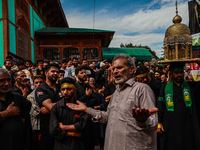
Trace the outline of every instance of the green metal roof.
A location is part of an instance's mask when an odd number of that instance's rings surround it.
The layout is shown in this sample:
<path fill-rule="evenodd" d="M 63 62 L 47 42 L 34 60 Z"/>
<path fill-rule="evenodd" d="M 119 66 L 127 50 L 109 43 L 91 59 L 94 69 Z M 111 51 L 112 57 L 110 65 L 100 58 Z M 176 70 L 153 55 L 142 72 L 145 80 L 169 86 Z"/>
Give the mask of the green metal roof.
<path fill-rule="evenodd" d="M 43 28 L 35 32 L 40 33 L 55 33 L 59 34 L 72 33 L 99 33 L 116 32 L 114 31 L 105 30 L 93 29 L 79 28 L 75 28 L 59 27 L 45 27 L 47 28 Z"/>
<path fill-rule="evenodd" d="M 132 57 L 136 57 L 136 60 L 152 60 L 152 55 L 149 51 L 148 49 L 144 48 L 102 48 L 102 58 L 104 59 L 111 60 L 113 59 L 115 55 L 119 54 L 123 54 L 121 53 L 129 55 Z"/>

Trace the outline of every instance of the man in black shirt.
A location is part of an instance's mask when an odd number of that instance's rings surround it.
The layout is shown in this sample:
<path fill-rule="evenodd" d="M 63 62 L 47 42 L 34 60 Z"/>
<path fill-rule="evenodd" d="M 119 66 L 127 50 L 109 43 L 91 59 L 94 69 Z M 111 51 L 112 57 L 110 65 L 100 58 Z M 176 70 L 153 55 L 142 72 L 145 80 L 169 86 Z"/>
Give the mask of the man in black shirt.
<path fill-rule="evenodd" d="M 85 82 L 87 78 L 86 72 L 83 66 L 80 67 L 76 68 L 75 72 L 78 79 L 78 81 L 75 85 L 77 89 L 77 92 L 75 94 L 75 99 L 85 103 L 87 107 L 88 106 L 93 108 L 95 108 L 93 107 L 98 105 L 98 97 L 93 93 L 91 85 L 85 84 Z M 92 122 L 90 117 L 88 117 L 87 122 L 87 124 L 83 133 L 84 139 L 84 143 L 87 150 L 92 150 L 94 149 L 95 141 L 95 134 L 94 123 Z"/>
<path fill-rule="evenodd" d="M 19 71 L 14 73 L 15 85 L 12 87 L 11 92 L 13 92 L 21 95 L 25 97 L 26 98 L 29 93 L 29 91 L 25 84 L 26 84 L 26 75 L 24 71 Z"/>
<path fill-rule="evenodd" d="M 200 96 L 200 82 L 184 82 L 184 70 L 183 66 L 186 64 L 179 62 L 174 62 L 170 64 L 170 82 L 162 86 L 159 98 L 158 105 L 158 122 L 159 120 L 157 131 L 160 135 L 160 150 L 175 150 L 179 149 L 186 150 L 200 150 L 200 141 L 199 143 L 200 135 L 200 110 L 199 112 L 200 104 L 199 98 Z"/>
<path fill-rule="evenodd" d="M 90 85 L 86 84 L 85 83 L 86 79 L 87 81 L 87 77 L 86 72 L 83 66 L 78 67 L 75 71 L 77 79 L 78 77 L 78 82 L 75 84 L 77 89 L 77 93 L 76 91 L 75 96 L 76 100 L 82 101 L 82 102 L 86 103 L 87 106 L 92 107 L 96 106 L 98 103 L 98 99 L 94 93 L 93 94 L 92 87 Z"/>
<path fill-rule="evenodd" d="M 40 126 L 41 124 L 40 131 L 41 133 L 39 137 L 40 139 L 41 144 L 40 146 L 41 150 L 52 150 L 53 148 L 53 142 L 54 144 L 53 136 L 52 138 L 49 134 L 49 127 L 50 113 L 51 109 L 60 98 L 60 86 L 56 84 L 56 82 L 58 78 L 59 66 L 56 64 L 51 64 L 46 67 L 45 75 L 46 77 L 46 81 L 44 84 L 37 88 L 35 93 L 36 95 L 36 100 L 39 105 L 39 107 L 44 107 L 48 110 L 47 113 L 48 114 L 41 114 L 40 119 Z"/>
<path fill-rule="evenodd" d="M 10 74 L 7 70 L 0 68 L 0 149 L 5 150 L 24 150 L 25 148 L 25 128 L 24 123 L 27 119 L 28 118 L 31 105 L 29 101 L 28 101 L 22 96 L 21 95 L 10 92 L 11 84 L 11 78 Z"/>
<path fill-rule="evenodd" d="M 101 89 L 104 85 L 105 87 L 106 82 L 104 74 L 104 72 L 106 68 L 105 63 L 101 62 L 100 62 L 99 66 L 100 64 L 100 70 L 96 73 L 95 82 L 95 86 L 99 89 Z"/>
<path fill-rule="evenodd" d="M 82 61 L 82 65 L 85 69 L 87 76 L 88 77 L 90 78 L 91 77 L 95 78 L 95 72 L 93 71 L 94 70 L 89 67 L 88 68 L 88 64 L 87 59 L 83 59 Z"/>
<path fill-rule="evenodd" d="M 161 81 L 160 80 L 156 80 L 151 78 L 150 75 L 149 69 L 145 66 L 140 66 L 137 70 L 135 74 L 135 80 L 136 78 L 137 82 L 141 82 L 149 85 L 154 93 L 156 98 L 156 102 L 157 102 L 160 92 L 161 85 Z"/>
<path fill-rule="evenodd" d="M 88 115 L 82 112 L 75 111 L 70 109 L 65 105 L 68 103 L 75 103 L 74 94 L 76 91 L 75 85 L 75 81 L 71 78 L 67 77 L 61 80 L 61 89 L 62 99 L 55 104 L 51 110 L 50 125 L 50 133 L 54 138 L 55 136 L 55 141 L 54 150 L 85 150 L 83 141 L 82 132 L 85 126 L 87 121 Z"/>

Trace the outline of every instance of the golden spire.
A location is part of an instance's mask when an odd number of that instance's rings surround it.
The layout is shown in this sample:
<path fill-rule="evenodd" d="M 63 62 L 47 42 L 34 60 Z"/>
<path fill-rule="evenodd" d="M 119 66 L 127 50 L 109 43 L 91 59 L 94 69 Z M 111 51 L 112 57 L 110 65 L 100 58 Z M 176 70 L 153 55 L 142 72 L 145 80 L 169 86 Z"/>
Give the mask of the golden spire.
<path fill-rule="evenodd" d="M 186 36 L 184 35 L 190 36 L 190 30 L 186 25 L 181 23 L 182 19 L 178 14 L 178 11 L 177 0 L 175 1 L 176 13 L 176 14 L 174 18 L 173 17 L 173 22 L 174 24 L 169 27 L 166 31 L 165 36 L 165 38 L 179 36 Z M 165 45 L 169 44 L 170 45 L 167 41 L 166 39 L 165 44 Z"/>
<path fill-rule="evenodd" d="M 176 0 L 176 4 L 175 2 L 176 8 L 176 15 L 178 15 L 178 9 L 177 4 L 177 0 Z"/>
<path fill-rule="evenodd" d="M 180 23 L 182 20 L 182 18 L 178 15 L 178 11 L 177 0 L 176 1 L 175 5 L 176 7 L 176 15 L 173 19 L 173 23 Z"/>

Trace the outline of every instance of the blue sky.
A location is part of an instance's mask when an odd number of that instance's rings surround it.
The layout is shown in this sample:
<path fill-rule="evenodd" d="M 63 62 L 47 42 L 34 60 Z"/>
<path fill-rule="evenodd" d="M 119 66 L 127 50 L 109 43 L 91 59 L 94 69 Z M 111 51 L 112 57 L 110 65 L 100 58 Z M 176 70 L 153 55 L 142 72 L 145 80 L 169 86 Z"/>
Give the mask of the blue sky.
<path fill-rule="evenodd" d="M 95 0 L 95 20 L 94 17 L 94 0 L 60 0 L 67 19 L 68 23 L 71 28 L 93 28 L 97 29 L 110 30 L 115 31 L 115 33 L 111 43 L 109 47 L 119 47 L 121 43 L 127 44 L 130 43 L 137 44 L 146 45 L 156 52 L 157 56 L 160 57 L 163 52 L 162 48 L 165 32 L 168 27 L 173 24 L 172 20 L 175 15 L 175 0 Z M 188 0 L 177 0 L 178 4 L 178 8 L 179 14 L 182 18 L 182 23 L 188 25 Z"/>

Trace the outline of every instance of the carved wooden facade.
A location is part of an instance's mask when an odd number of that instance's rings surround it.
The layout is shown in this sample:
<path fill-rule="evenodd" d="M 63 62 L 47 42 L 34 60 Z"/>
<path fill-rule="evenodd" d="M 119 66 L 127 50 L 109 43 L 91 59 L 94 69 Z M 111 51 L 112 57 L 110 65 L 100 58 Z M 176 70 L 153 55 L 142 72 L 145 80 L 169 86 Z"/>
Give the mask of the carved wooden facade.
<path fill-rule="evenodd" d="M 2 66 L 6 56 L 11 53 L 15 55 L 19 56 L 25 59 L 31 59 L 33 62 L 37 57 L 38 52 L 35 50 L 39 49 L 37 44 L 38 42 L 34 35 L 36 31 L 43 27 L 54 27 L 58 26 L 63 27 L 68 27 L 68 25 L 59 0 L 4 0 L 0 2 L 0 30 L 3 31 L 0 35 L 0 54 L 1 52 L 0 61 L 0 66 Z"/>
<path fill-rule="evenodd" d="M 102 60 L 102 47 L 108 47 L 112 39 L 114 32 L 115 31 L 107 31 L 103 30 L 96 32 L 98 30 L 88 29 L 80 29 L 66 28 L 68 29 L 62 28 L 53 28 L 53 32 L 42 32 L 46 30 L 47 29 L 41 29 L 42 31 L 35 32 L 39 42 L 39 58 L 42 59 L 61 61 L 64 59 L 70 60 L 74 57 L 76 57 L 81 61 L 86 58 L 89 62 Z M 57 32 L 55 31 L 59 31 L 62 30 L 62 32 Z M 71 32 L 68 32 L 65 30 L 69 30 Z M 49 29 L 48 27 L 47 30 Z M 93 31 L 95 32 L 90 32 Z"/>
<path fill-rule="evenodd" d="M 0 49 L 0 53 L 5 55 L 0 55 L 0 66 L 2 66 L 5 59 L 7 55 L 20 56 L 20 58 L 33 60 L 33 62 L 38 59 L 51 59 L 55 60 L 60 61 L 64 58 L 70 59 L 75 56 L 81 60 L 85 58 L 91 61 L 94 60 L 96 61 L 102 59 L 101 47 L 108 47 L 113 36 L 114 32 L 103 32 L 99 33 L 87 32 L 74 32 L 69 34 L 63 35 L 56 34 L 52 33 L 37 33 L 37 31 L 43 28 L 54 27 L 58 27 L 69 28 L 68 24 L 59 0 L 0 0 L 0 28 L 3 32 L 0 35 Z M 17 56 L 15 60 L 19 60 Z"/>

